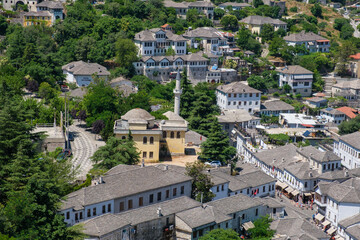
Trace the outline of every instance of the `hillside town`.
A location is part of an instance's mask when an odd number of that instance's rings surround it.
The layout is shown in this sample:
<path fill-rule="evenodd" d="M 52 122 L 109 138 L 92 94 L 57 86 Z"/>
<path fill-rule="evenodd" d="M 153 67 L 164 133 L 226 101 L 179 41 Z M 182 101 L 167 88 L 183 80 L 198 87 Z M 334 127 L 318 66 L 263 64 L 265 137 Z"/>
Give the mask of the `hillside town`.
<path fill-rule="evenodd" d="M 323 0 L 175 0 L 104 0 L 97 1 L 75 0 L 1 0 L 0 9 L 0 240 L 26 239 L 43 240 L 229 240 L 360 240 L 360 2 Z"/>

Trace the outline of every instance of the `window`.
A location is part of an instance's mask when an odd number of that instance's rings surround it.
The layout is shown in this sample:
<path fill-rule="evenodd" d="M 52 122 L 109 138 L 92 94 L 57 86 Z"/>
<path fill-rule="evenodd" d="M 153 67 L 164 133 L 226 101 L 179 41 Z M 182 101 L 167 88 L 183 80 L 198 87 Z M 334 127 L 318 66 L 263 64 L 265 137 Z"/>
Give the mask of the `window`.
<path fill-rule="evenodd" d="M 108 204 L 108 212 L 111 212 L 111 204 Z"/>
<path fill-rule="evenodd" d="M 143 152 L 143 158 L 147 158 L 147 152 Z"/>
<path fill-rule="evenodd" d="M 153 157 L 153 152 L 149 152 L 149 158 L 152 159 Z"/>
<path fill-rule="evenodd" d="M 224 185 L 222 185 L 221 190 L 224 191 Z"/>
<path fill-rule="evenodd" d="M 91 210 L 89 208 L 87 211 L 87 217 L 91 217 Z"/>
<path fill-rule="evenodd" d="M 93 216 L 96 216 L 96 208 L 93 208 Z"/>
<path fill-rule="evenodd" d="M 162 193 L 160 192 L 158 192 L 157 195 L 157 201 L 161 201 L 162 195 L 161 197 Z"/>
<path fill-rule="evenodd" d="M 228 222 L 226 222 L 226 224 L 225 228 L 228 228 Z"/>
<path fill-rule="evenodd" d="M 166 198 L 169 198 L 170 194 L 170 190 L 166 190 Z"/>
<path fill-rule="evenodd" d="M 193 234 L 193 238 L 197 238 L 197 231 L 194 231 Z"/>
<path fill-rule="evenodd" d="M 305 86 L 309 86 L 309 82 L 305 82 L 304 85 Z"/>
<path fill-rule="evenodd" d="M 174 188 L 173 191 L 173 196 L 176 196 L 177 194 L 177 188 Z"/>
<path fill-rule="evenodd" d="M 245 214 L 242 214 L 242 219 L 245 219 Z"/>
<path fill-rule="evenodd" d="M 250 192 L 249 188 L 248 190 L 247 188 L 247 194 L 251 193 Z"/>
<path fill-rule="evenodd" d="M 199 232 L 199 237 L 203 236 L 203 229 L 200 229 Z"/>
<path fill-rule="evenodd" d="M 154 144 L 154 137 L 150 137 L 150 144 Z"/>
<path fill-rule="evenodd" d="M 167 132 L 165 130 L 163 133 L 163 138 L 166 138 L 167 136 Z"/>
<path fill-rule="evenodd" d="M 276 214 L 276 208 L 273 208 L 273 214 Z"/>
<path fill-rule="evenodd" d="M 125 139 L 127 138 L 124 136 L 122 136 L 123 141 Z"/>
<path fill-rule="evenodd" d="M 175 134 L 174 133 L 172 130 L 170 138 L 172 138 L 173 139 Z"/>
<path fill-rule="evenodd" d="M 139 207 L 143 206 L 143 197 L 139 197 Z"/>
<path fill-rule="evenodd" d="M 179 131 L 177 133 L 177 138 L 180 139 L 181 135 Z"/>
<path fill-rule="evenodd" d="M 120 210 L 118 211 L 124 211 L 125 210 L 124 207 L 124 202 L 120 202 Z"/>
<path fill-rule="evenodd" d="M 70 219 L 70 212 L 66 212 L 66 219 Z"/>
<path fill-rule="evenodd" d="M 231 97 L 231 94 L 228 94 L 228 97 Z"/>
<path fill-rule="evenodd" d="M 75 221 L 78 221 L 78 213 L 75 213 Z"/>
<path fill-rule="evenodd" d="M 229 100 L 228 105 L 231 105 L 231 102 Z"/>
<path fill-rule="evenodd" d="M 267 191 L 266 190 L 266 187 L 264 185 L 263 187 L 263 192 Z"/>
<path fill-rule="evenodd" d="M 130 198 L 130 200 L 128 200 L 128 209 L 132 209 L 133 207 L 133 202 Z"/>
<path fill-rule="evenodd" d="M 184 186 L 181 186 L 181 190 L 180 194 L 184 194 Z"/>
<path fill-rule="evenodd" d="M 258 209 L 255 209 L 255 216 L 258 216 Z"/>
<path fill-rule="evenodd" d="M 217 192 L 219 192 L 219 186 L 217 186 Z"/>
<path fill-rule="evenodd" d="M 103 205 L 102 208 L 102 213 L 106 213 L 106 205 Z"/>
<path fill-rule="evenodd" d="M 83 219 L 83 213 L 81 211 L 80 213 L 79 216 L 80 214 L 80 219 Z"/>
<path fill-rule="evenodd" d="M 308 185 L 306 181 L 305 183 L 305 188 L 307 188 L 307 184 Z"/>
<path fill-rule="evenodd" d="M 154 195 L 152 194 L 150 194 L 149 199 L 149 203 L 153 203 L 153 201 Z"/>
<path fill-rule="evenodd" d="M 143 144 L 147 144 L 147 137 L 143 137 Z"/>

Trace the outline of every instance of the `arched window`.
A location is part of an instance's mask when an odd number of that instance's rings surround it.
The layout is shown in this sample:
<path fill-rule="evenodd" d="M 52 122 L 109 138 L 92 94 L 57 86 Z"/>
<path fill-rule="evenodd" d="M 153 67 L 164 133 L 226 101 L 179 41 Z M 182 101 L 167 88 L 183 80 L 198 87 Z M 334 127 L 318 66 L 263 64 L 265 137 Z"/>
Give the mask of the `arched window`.
<path fill-rule="evenodd" d="M 177 137 L 179 140 L 180 136 L 181 136 L 179 130 L 177 133 Z"/>
<path fill-rule="evenodd" d="M 154 144 L 154 137 L 150 137 L 150 144 Z"/>
<path fill-rule="evenodd" d="M 122 136 L 122 139 L 126 139 L 126 137 L 124 136 Z"/>
<path fill-rule="evenodd" d="M 147 137 L 143 137 L 143 144 L 147 144 Z"/>
<path fill-rule="evenodd" d="M 163 131 L 163 138 L 166 138 L 167 136 L 167 132 L 165 131 Z"/>
<path fill-rule="evenodd" d="M 172 130 L 171 134 L 171 138 L 174 138 L 174 132 Z"/>

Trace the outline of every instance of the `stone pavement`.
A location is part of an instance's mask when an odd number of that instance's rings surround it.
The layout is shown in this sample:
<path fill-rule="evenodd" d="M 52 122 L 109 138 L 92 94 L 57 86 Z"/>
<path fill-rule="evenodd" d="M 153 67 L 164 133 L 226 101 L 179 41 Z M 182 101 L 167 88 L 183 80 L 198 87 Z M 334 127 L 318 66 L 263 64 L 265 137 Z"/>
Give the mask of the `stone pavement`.
<path fill-rule="evenodd" d="M 77 177 L 85 177 L 88 172 L 92 167 L 92 163 L 90 158 L 99 147 L 105 145 L 105 142 L 100 139 L 95 139 L 95 135 L 88 131 L 86 131 L 86 128 L 79 126 L 81 125 L 77 123 L 69 127 L 69 131 L 74 134 L 74 141 L 70 142 L 71 147 L 73 155 L 72 162 L 73 160 L 73 166 L 78 168 L 79 173 L 78 173 Z M 101 138 L 98 135 L 97 138 Z"/>
<path fill-rule="evenodd" d="M 312 211 L 310 208 L 302 208 L 296 205 L 295 202 L 289 199 L 285 196 L 283 195 L 280 199 L 277 195 L 276 198 L 276 199 L 285 205 L 285 210 L 287 214 L 288 215 L 284 217 L 294 217 L 299 218 L 312 219 L 313 214 L 315 214 L 316 213 L 315 208 L 315 206 Z"/>

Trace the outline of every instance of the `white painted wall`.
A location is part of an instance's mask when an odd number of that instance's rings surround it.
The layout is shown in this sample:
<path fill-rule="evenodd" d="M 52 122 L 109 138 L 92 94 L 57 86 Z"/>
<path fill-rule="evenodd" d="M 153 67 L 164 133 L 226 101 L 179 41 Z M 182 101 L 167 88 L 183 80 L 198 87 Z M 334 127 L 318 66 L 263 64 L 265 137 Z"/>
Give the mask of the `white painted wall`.
<path fill-rule="evenodd" d="M 251 115 L 255 111 L 260 111 L 260 102 L 261 94 L 259 93 L 248 93 L 244 92 L 240 93 L 233 92 L 235 93 L 225 93 L 218 90 L 216 90 L 217 101 L 217 105 L 222 109 L 243 109 L 247 110 Z"/>
<path fill-rule="evenodd" d="M 360 167 L 360 150 L 355 148 L 348 144 L 340 140 L 339 142 L 334 141 L 334 150 L 333 148 L 334 153 L 342 159 L 341 164 L 347 168 L 352 169 Z"/>

